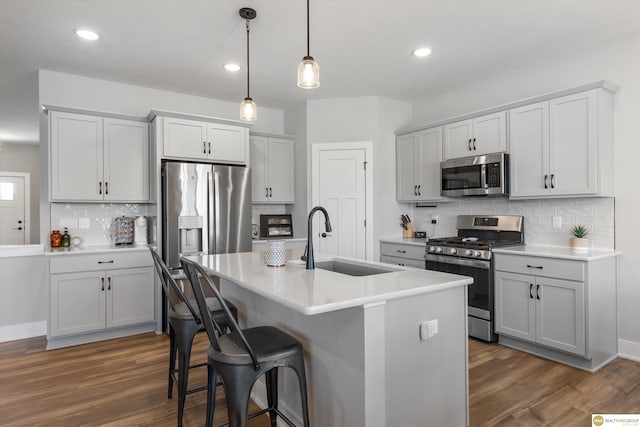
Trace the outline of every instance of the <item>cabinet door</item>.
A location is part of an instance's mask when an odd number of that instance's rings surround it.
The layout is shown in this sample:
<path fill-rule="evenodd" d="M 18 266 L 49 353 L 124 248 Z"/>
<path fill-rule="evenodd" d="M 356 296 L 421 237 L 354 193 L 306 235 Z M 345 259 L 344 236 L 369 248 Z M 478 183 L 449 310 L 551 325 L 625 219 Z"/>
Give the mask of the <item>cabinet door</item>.
<path fill-rule="evenodd" d="M 586 351 L 585 342 L 585 324 L 584 283 L 555 279 L 538 277 L 536 288 L 536 342 L 557 349 L 584 356 Z"/>
<path fill-rule="evenodd" d="M 425 269 L 425 260 L 417 260 L 405 258 L 395 257 L 391 256 L 381 255 L 380 258 L 380 262 L 392 264 L 402 266 L 407 266 L 421 269 Z"/>
<path fill-rule="evenodd" d="M 252 186 L 252 202 L 259 203 L 268 202 L 269 190 L 267 180 L 268 154 L 268 138 L 259 136 L 252 136 L 250 139 L 250 158 Z"/>
<path fill-rule="evenodd" d="M 508 335 L 534 342 L 536 340 L 535 297 L 535 277 L 526 275 L 501 272 L 495 272 L 495 327 L 496 333 Z"/>
<path fill-rule="evenodd" d="M 163 132 L 164 136 L 163 149 L 164 156 L 187 158 L 199 160 L 207 159 L 210 148 L 207 144 L 207 133 L 206 123 L 190 120 L 166 117 L 164 117 Z"/>
<path fill-rule="evenodd" d="M 105 278 L 103 272 L 83 272 L 81 273 L 55 274 L 50 276 L 51 283 L 50 310 L 50 326 L 49 335 L 54 336 L 73 334 L 104 329 L 105 325 Z"/>
<path fill-rule="evenodd" d="M 442 152 L 442 128 L 438 127 L 420 132 L 419 136 L 418 145 L 417 156 L 415 160 L 417 164 L 419 178 L 418 185 L 418 200 L 435 200 L 442 199 L 441 192 L 441 184 L 440 163 L 443 159 Z"/>
<path fill-rule="evenodd" d="M 544 102 L 533 104 L 510 110 L 510 197 L 527 197 L 548 195 L 550 186 L 549 179 L 549 102 Z"/>
<path fill-rule="evenodd" d="M 75 200 L 103 200 L 103 125 L 102 118 L 93 116 L 59 112 L 50 112 L 51 184 L 51 200 Z"/>
<path fill-rule="evenodd" d="M 246 164 L 247 140 L 247 132 L 245 128 L 232 126 L 228 126 L 217 124 L 207 124 L 207 154 L 210 159 L 217 162 Z M 210 145 L 210 153 L 209 150 L 209 143 Z"/>
<path fill-rule="evenodd" d="M 597 193 L 596 182 L 596 95 L 594 90 L 550 100 L 550 188 L 551 194 L 558 195 L 581 195 Z"/>
<path fill-rule="evenodd" d="M 472 143 L 473 134 L 472 133 L 472 119 L 462 121 L 449 124 L 444 126 L 444 158 L 448 159 L 466 157 L 474 155 Z"/>
<path fill-rule="evenodd" d="M 286 203 L 294 203 L 294 142 L 290 140 L 279 139 L 275 138 L 269 138 L 268 149 L 268 166 L 267 170 L 268 176 L 269 198 L 269 202 Z"/>
<path fill-rule="evenodd" d="M 472 145 L 472 155 L 481 155 L 499 152 L 504 152 L 507 150 L 506 137 L 506 111 L 500 112 L 474 118 L 472 127 L 473 131 Z"/>
<path fill-rule="evenodd" d="M 120 269 L 107 272 L 107 304 L 106 327 L 112 327 L 124 326 L 155 321 L 155 312 L 154 271 L 152 267 L 144 268 Z"/>
<path fill-rule="evenodd" d="M 417 163 L 417 143 L 418 133 L 403 135 L 398 137 L 396 143 L 396 199 L 401 202 L 412 201 L 416 201 L 418 198 L 417 186 L 419 177 L 416 169 Z"/>
<path fill-rule="evenodd" d="M 139 201 L 143 202 L 149 200 L 149 153 L 148 124 L 141 122 L 104 118 L 104 200 L 119 201 Z"/>

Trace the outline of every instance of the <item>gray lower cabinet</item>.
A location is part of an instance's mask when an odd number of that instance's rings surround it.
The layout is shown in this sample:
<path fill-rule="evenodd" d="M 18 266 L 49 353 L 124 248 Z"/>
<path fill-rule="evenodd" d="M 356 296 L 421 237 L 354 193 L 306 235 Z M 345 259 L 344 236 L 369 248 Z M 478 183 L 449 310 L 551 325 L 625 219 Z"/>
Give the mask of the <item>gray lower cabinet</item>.
<path fill-rule="evenodd" d="M 128 335 L 141 332 L 155 330 L 155 301 L 154 268 L 149 265 L 150 259 L 148 252 L 136 252 L 127 254 L 64 255 L 53 257 L 50 261 L 50 312 L 48 330 L 48 348 L 54 348 Z"/>
<path fill-rule="evenodd" d="M 425 265 L 424 255 L 425 253 L 425 246 L 421 244 L 417 245 L 408 243 L 396 243 L 380 242 L 380 262 L 403 266 L 407 266 L 424 269 Z"/>
<path fill-rule="evenodd" d="M 594 371 L 614 357 L 617 352 L 616 309 L 616 261 L 614 257 L 591 261 L 582 261 L 495 253 L 495 329 L 501 343 L 581 368 Z"/>

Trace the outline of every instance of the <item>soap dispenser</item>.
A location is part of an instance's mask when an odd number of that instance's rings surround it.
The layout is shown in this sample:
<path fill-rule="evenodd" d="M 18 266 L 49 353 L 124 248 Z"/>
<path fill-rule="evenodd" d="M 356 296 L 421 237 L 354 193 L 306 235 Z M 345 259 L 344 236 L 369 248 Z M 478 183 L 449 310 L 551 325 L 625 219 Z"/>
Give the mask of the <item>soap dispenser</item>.
<path fill-rule="evenodd" d="M 62 236 L 62 246 L 65 247 L 70 247 L 71 239 L 70 235 L 68 234 L 68 230 L 65 226 L 64 230 L 64 234 Z"/>

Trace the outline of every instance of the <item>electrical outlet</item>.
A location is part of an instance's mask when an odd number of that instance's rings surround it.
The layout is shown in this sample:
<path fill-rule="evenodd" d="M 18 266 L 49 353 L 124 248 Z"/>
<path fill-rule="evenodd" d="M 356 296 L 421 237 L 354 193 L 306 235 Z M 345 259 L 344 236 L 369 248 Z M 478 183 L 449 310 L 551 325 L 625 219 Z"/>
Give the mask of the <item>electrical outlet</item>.
<path fill-rule="evenodd" d="M 561 229 L 562 227 L 562 217 L 560 216 L 553 216 L 552 219 L 552 225 L 554 229 Z"/>
<path fill-rule="evenodd" d="M 439 218 L 438 215 L 431 215 L 431 224 L 437 224 Z"/>
<path fill-rule="evenodd" d="M 420 339 L 424 341 L 429 339 L 438 333 L 438 319 L 433 319 L 433 320 L 422 322 L 420 325 Z"/>

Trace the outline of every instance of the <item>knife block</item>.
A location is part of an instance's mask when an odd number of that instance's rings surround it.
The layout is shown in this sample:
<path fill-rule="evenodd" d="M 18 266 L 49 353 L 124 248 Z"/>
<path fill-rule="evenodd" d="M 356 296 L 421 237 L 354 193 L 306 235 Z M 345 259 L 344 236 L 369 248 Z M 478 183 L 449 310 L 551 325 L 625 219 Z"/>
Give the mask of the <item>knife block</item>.
<path fill-rule="evenodd" d="M 411 221 L 407 223 L 406 224 L 406 229 L 403 229 L 403 238 L 414 238 L 415 228 L 412 222 Z"/>

